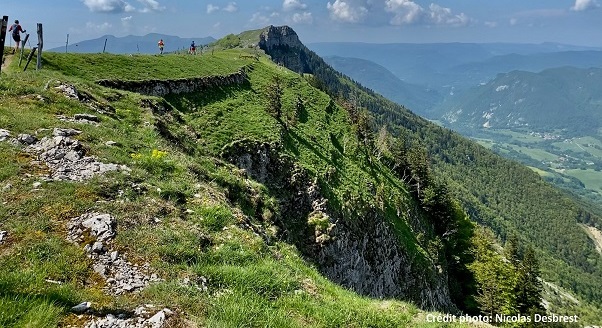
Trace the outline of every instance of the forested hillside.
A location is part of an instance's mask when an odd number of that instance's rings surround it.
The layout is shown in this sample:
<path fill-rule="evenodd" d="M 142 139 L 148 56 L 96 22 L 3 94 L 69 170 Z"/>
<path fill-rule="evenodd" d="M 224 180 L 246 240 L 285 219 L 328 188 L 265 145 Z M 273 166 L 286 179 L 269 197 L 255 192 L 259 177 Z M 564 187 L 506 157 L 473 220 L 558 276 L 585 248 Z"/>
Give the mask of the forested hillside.
<path fill-rule="evenodd" d="M 527 128 L 533 131 L 552 133 L 561 130 L 564 137 L 595 135 L 602 124 L 602 69 L 598 68 L 581 69 L 573 67 L 564 67 L 545 70 L 538 73 L 515 71 L 503 74 L 483 85 L 466 92 L 440 106 L 436 111 L 440 118 L 448 123 L 453 127 L 466 128 Z"/>
<path fill-rule="evenodd" d="M 268 33 L 267 41 L 259 44 L 277 62 L 287 66 L 294 71 L 312 74 L 308 77 L 316 85 L 330 94 L 353 102 L 355 106 L 367 109 L 372 115 L 375 131 L 382 127 L 411 147 L 425 150 L 438 177 L 448 184 L 450 193 L 459 199 L 473 220 L 492 228 L 502 243 L 510 234 L 516 234 L 520 240 L 532 246 L 542 261 L 543 278 L 571 290 L 597 308 L 594 316 L 599 316 L 602 305 L 602 259 L 593 242 L 578 224 L 583 222 L 601 228 L 600 218 L 586 210 L 566 195 L 546 183 L 533 171 L 515 162 L 504 159 L 473 142 L 416 116 L 403 107 L 383 98 L 375 93 L 352 82 L 326 64 L 323 60 L 300 43 L 290 42 L 290 37 L 286 40 L 270 38 Z M 558 311 L 573 311 L 567 307 Z"/>

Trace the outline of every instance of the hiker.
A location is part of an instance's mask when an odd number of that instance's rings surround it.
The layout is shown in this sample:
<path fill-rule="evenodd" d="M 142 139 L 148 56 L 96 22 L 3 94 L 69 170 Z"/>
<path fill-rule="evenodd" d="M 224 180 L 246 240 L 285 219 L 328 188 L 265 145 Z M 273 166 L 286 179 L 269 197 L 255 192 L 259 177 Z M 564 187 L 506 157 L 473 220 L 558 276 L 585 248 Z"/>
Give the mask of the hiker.
<path fill-rule="evenodd" d="M 160 41 L 158 43 L 159 51 L 160 49 L 160 54 L 163 54 L 164 47 L 164 43 L 162 39 L 160 39 Z"/>
<path fill-rule="evenodd" d="M 189 53 L 195 55 L 196 55 L 196 48 L 195 41 L 191 41 L 193 42 L 191 43 Z"/>
<path fill-rule="evenodd" d="M 21 25 L 19 24 L 19 20 L 15 20 L 15 23 L 10 27 L 9 32 L 13 31 L 12 32 L 12 37 L 13 39 L 16 43 L 15 49 L 13 50 L 13 54 L 17 51 L 19 50 L 20 42 L 21 41 L 20 34 L 21 32 L 25 33 L 27 31 L 22 29 Z"/>

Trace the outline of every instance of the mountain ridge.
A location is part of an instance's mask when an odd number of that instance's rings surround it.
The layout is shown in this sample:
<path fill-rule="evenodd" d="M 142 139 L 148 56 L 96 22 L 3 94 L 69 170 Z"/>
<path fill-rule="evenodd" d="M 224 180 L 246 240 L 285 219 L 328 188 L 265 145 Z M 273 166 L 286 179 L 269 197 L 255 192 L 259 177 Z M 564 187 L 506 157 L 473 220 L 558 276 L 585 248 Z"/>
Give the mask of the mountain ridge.
<path fill-rule="evenodd" d="M 118 324 L 164 316 L 167 324 L 234 327 L 249 324 L 272 327 L 341 326 L 436 326 L 423 320 L 425 311 L 434 309 L 457 312 L 449 297 L 446 267 L 430 217 L 403 182 L 371 154 L 350 123 L 350 113 L 300 75 L 276 65 L 266 56 L 249 56 L 246 50 L 232 49 L 201 56 L 170 54 L 164 56 L 140 55 L 45 53 L 43 69 L 34 74 L 23 73 L 12 63 L 0 87 L 15 86 L 2 96 L 0 157 L 1 202 L 0 304 L 0 325 L 15 326 L 37 320 L 39 326 Z M 151 84 L 149 92 L 134 89 L 145 82 Z M 423 231 L 419 240 L 413 231 Z M 457 219 L 466 219 L 458 210 Z"/>
<path fill-rule="evenodd" d="M 271 58 L 245 46 L 206 55 L 127 56 L 107 54 L 46 54 L 43 71 L 23 75 L 13 63 L 7 80 L 0 81 L 2 102 L 0 124 L 11 131 L 2 131 L 0 177 L 4 185 L 0 215 L 4 218 L 0 262 L 0 299 L 9 315 L 0 317 L 10 325 L 32 317 L 79 324 L 121 319 L 121 313 L 139 314 L 139 304 L 156 304 L 177 323 L 191 321 L 202 326 L 238 326 L 252 324 L 277 327 L 333 326 L 438 326 L 424 321 L 424 309 L 441 309 L 455 314 L 455 305 L 477 310 L 468 296 L 476 293 L 467 263 L 480 254 L 469 247 L 477 231 L 467 217 L 493 228 L 508 245 L 512 231 L 518 233 L 520 242 L 537 246 L 545 277 L 577 294 L 580 302 L 578 309 L 563 307 L 562 298 L 548 299 L 548 310 L 555 313 L 579 312 L 585 322 L 596 320 L 599 268 L 589 252 L 595 250 L 577 221 L 596 226 L 600 217 L 588 214 L 527 169 L 503 159 L 448 130 L 436 126 L 344 77 L 306 48 L 291 28 L 272 26 L 257 32 L 258 44 Z M 74 170 L 56 170 L 57 164 L 74 162 L 94 166 L 100 161 L 110 168 L 126 166 L 122 171 L 99 175 L 87 183 L 65 181 Z M 84 233 L 87 218 L 103 212 L 114 218 L 89 234 Z M 484 233 L 482 242 L 496 264 L 514 272 Z M 114 271 L 150 270 L 146 276 L 127 285 Z M 129 91 L 128 87 L 152 80 L 159 87 L 148 95 Z M 513 288 L 507 278 L 499 284 L 506 292 Z M 543 228 L 558 227 L 563 234 L 551 234 Z M 407 303 L 382 297 L 410 300 L 423 309 Z M 75 312 L 91 305 L 92 309 L 79 316 Z M 98 81 L 111 81 L 112 88 L 103 87 Z M 198 83 L 186 90 L 187 81 Z M 26 156 L 29 143 L 34 152 Z"/>
<path fill-rule="evenodd" d="M 199 46 L 208 44 L 216 40 L 212 37 L 184 38 L 170 35 L 155 33 L 150 33 L 142 36 L 130 35 L 119 37 L 112 35 L 106 35 L 93 39 L 81 41 L 68 45 L 67 52 L 74 53 L 99 53 L 103 51 L 105 40 L 107 40 L 105 52 L 120 54 L 132 54 L 136 53 L 149 54 L 155 54 L 159 52 L 157 42 L 162 38 L 165 44 L 164 52 L 172 52 L 188 48 L 192 41 L 195 41 Z M 65 46 L 50 49 L 46 51 L 61 52 L 65 52 Z"/>
<path fill-rule="evenodd" d="M 545 274 L 562 282 L 580 276 L 578 284 L 602 282 L 602 269 L 593 242 L 576 223 L 585 219 L 586 210 L 580 209 L 578 204 L 568 196 L 550 186 L 528 168 L 502 158 L 449 130 L 440 127 L 412 114 L 402 107 L 382 98 L 359 85 L 347 82 L 342 74 L 336 72 L 300 42 L 271 47 L 262 47 L 276 62 L 289 67 L 294 71 L 312 74 L 318 81 L 318 86 L 330 94 L 354 99 L 355 103 L 371 112 L 377 126 L 389 128 L 393 135 L 400 135 L 425 148 L 431 157 L 434 170 L 448 179 L 451 193 L 459 199 L 473 220 L 486 225 L 502 236 L 516 233 L 533 242 L 547 249 L 546 254 L 555 259 L 543 264 Z M 560 260 L 557 256 L 565 252 L 558 250 L 568 244 L 557 239 L 568 238 L 569 232 L 575 244 L 569 255 Z M 602 296 L 591 292 L 598 288 L 581 286 L 577 288 L 591 301 L 600 302 Z M 565 235 L 551 234 L 547 227 L 549 220 L 564 227 L 561 232 Z M 548 197 L 554 197 L 558 202 L 552 211 Z M 533 202 L 538 202 L 545 213 L 534 210 Z M 565 262 L 562 271 L 558 268 L 559 260 Z M 519 227 L 529 226 L 525 231 Z"/>
<path fill-rule="evenodd" d="M 355 81 L 362 81 L 361 84 L 373 90 L 377 90 L 381 94 L 387 98 L 396 102 L 418 113 L 423 113 L 428 112 L 437 104 L 442 101 L 442 96 L 436 91 L 426 87 L 405 82 L 396 77 L 395 75 L 384 67 L 373 62 L 363 59 L 334 56 L 323 58 L 326 62 L 339 72 L 343 72 Z"/>

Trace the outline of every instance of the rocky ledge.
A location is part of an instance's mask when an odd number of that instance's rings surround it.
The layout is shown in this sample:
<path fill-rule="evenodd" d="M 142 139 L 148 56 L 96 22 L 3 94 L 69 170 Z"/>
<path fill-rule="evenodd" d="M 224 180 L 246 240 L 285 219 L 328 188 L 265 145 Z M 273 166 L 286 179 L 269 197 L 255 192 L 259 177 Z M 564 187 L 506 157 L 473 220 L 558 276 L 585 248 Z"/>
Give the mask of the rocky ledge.
<path fill-rule="evenodd" d="M 98 213 L 88 213 L 72 219 L 67 225 L 68 231 L 67 239 L 79 245 L 84 245 L 83 249 L 93 261 L 93 269 L 98 274 L 106 281 L 106 285 L 103 289 L 110 294 L 117 295 L 141 290 L 146 287 L 149 283 L 162 280 L 155 274 L 150 274 L 150 266 L 147 262 L 141 265 L 133 264 L 126 260 L 125 254 L 120 254 L 118 251 L 111 249 L 111 242 L 116 234 L 116 221 L 114 217 L 108 214 Z"/>
<path fill-rule="evenodd" d="M 50 170 L 50 179 L 56 181 L 82 181 L 87 180 L 97 175 L 112 171 L 118 171 L 129 172 L 129 168 L 124 165 L 102 163 L 92 156 L 86 156 L 86 151 L 80 142 L 64 135 L 72 131 L 68 129 L 56 129 L 54 137 L 46 137 L 37 142 L 32 138 L 22 137 L 26 140 L 21 141 L 22 138 L 19 138 L 21 142 L 26 144 L 31 143 L 26 149 L 27 152 L 37 155 L 38 160 L 47 165 Z"/>
<path fill-rule="evenodd" d="M 241 85 L 247 81 L 246 67 L 235 73 L 223 76 L 213 76 L 171 80 L 155 80 L 133 81 L 109 80 L 103 80 L 97 81 L 98 84 L 107 87 L 135 92 L 145 95 L 161 97 L 171 94 L 181 94 L 198 92 L 217 87 L 225 87 L 233 85 Z"/>

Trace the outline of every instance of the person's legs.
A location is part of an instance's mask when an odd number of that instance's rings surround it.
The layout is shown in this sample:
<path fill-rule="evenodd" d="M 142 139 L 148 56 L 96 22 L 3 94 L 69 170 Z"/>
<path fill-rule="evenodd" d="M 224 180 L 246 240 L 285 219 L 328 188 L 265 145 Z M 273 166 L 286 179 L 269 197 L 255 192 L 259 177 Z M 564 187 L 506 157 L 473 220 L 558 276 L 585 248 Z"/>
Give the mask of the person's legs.
<path fill-rule="evenodd" d="M 15 50 L 12 52 L 14 53 L 18 51 L 20 46 L 20 36 L 16 35 L 13 35 L 13 39 L 15 42 Z"/>

